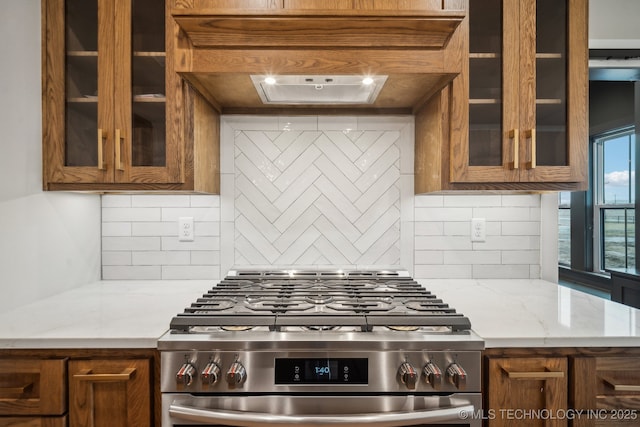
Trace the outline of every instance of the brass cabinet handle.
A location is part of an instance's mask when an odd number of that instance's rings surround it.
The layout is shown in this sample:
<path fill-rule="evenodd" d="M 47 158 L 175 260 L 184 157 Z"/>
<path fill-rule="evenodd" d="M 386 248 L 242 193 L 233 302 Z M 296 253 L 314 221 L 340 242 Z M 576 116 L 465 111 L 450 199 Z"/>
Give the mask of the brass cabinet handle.
<path fill-rule="evenodd" d="M 530 167 L 531 169 L 535 169 L 537 165 L 537 156 L 536 151 L 537 153 L 536 133 L 536 129 L 532 129 L 528 131 L 527 132 L 527 138 L 531 139 L 531 162 Z"/>
<path fill-rule="evenodd" d="M 615 391 L 636 392 L 640 392 L 640 385 L 624 384 L 620 384 L 611 378 L 603 377 L 603 381 L 607 384 L 611 386 Z"/>
<path fill-rule="evenodd" d="M 135 373 L 137 368 L 125 368 L 121 373 L 113 374 L 93 374 L 91 369 L 84 369 L 79 371 L 79 374 L 74 374 L 73 378 L 80 381 L 101 382 L 121 382 L 130 380 Z"/>
<path fill-rule="evenodd" d="M 123 171 L 124 170 L 124 166 L 122 165 L 121 156 L 121 145 L 123 138 L 122 138 L 120 129 L 116 129 L 115 134 L 115 149 L 116 165 L 116 169 L 119 170 Z"/>
<path fill-rule="evenodd" d="M 14 398 L 18 397 L 22 395 L 33 386 L 33 383 L 29 383 L 22 386 L 10 387 L 0 387 L 0 398 Z"/>
<path fill-rule="evenodd" d="M 514 162 L 513 169 L 519 169 L 519 132 L 518 128 L 513 130 L 509 131 L 509 138 L 514 140 L 514 144 L 513 145 L 514 149 L 514 153 L 513 156 Z"/>
<path fill-rule="evenodd" d="M 104 160 L 104 140 L 106 137 L 106 133 L 102 131 L 104 130 L 102 128 L 98 128 L 98 168 L 99 170 L 103 170 L 105 169 Z"/>
<path fill-rule="evenodd" d="M 532 371 L 514 372 L 502 367 L 502 369 L 507 375 L 511 379 L 536 380 L 544 380 L 560 378 L 564 378 L 565 373 L 561 371 Z"/>

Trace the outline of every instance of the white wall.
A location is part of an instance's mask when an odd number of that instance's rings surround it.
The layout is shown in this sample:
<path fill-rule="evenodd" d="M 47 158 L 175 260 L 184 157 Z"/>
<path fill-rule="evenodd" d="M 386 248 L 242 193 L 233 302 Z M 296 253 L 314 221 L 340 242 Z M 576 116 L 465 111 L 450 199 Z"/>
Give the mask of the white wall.
<path fill-rule="evenodd" d="M 640 1 L 636 0 L 589 0 L 589 47 L 592 49 L 640 49 L 640 25 L 638 25 L 638 20 L 640 16 Z"/>
<path fill-rule="evenodd" d="M 92 195 L 42 193 L 41 152 L 41 65 L 40 0 L 0 0 L 0 96 L 0 310 L 8 308 L 98 279 L 100 272 L 100 202 L 98 196 Z"/>

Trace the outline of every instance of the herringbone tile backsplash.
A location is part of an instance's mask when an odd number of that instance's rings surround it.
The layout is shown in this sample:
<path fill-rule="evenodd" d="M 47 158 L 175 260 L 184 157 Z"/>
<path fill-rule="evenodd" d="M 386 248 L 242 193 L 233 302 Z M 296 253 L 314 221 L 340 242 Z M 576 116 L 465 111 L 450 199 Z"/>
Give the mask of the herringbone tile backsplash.
<path fill-rule="evenodd" d="M 219 279 L 232 267 L 365 268 L 387 267 L 407 269 L 418 278 L 538 278 L 540 274 L 541 210 L 540 195 L 441 195 L 413 196 L 413 117 L 288 117 L 224 116 L 221 125 L 221 196 L 181 195 L 106 195 L 102 197 L 102 248 L 103 279 Z M 192 243 L 177 241 L 179 217 L 194 217 L 195 239 Z M 470 220 L 477 217 L 487 218 L 487 240 L 479 243 L 470 241 Z"/>

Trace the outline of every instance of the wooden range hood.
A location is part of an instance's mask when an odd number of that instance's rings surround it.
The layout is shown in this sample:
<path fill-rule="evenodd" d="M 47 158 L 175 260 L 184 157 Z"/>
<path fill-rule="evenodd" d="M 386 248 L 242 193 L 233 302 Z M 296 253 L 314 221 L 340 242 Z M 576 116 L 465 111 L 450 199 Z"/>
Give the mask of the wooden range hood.
<path fill-rule="evenodd" d="M 468 45 L 468 24 L 463 0 L 459 9 L 443 9 L 442 5 L 456 1 L 439 2 L 440 9 L 379 10 L 347 9 L 316 10 L 278 8 L 260 9 L 184 8 L 171 10 L 176 38 L 174 69 L 188 81 L 222 114 L 339 114 L 347 111 L 351 114 L 412 114 L 456 77 L 466 65 Z M 272 105 L 262 103 L 250 75 L 358 75 L 387 75 L 387 80 L 374 103 L 341 105 L 327 104 Z"/>

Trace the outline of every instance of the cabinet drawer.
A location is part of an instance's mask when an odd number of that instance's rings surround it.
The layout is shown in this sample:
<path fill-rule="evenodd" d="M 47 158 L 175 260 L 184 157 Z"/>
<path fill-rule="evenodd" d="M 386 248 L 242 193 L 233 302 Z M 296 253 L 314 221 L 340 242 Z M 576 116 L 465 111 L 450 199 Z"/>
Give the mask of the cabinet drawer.
<path fill-rule="evenodd" d="M 67 427 L 67 419 L 66 415 L 61 417 L 32 418 L 30 417 L 0 417 L 0 427 Z"/>
<path fill-rule="evenodd" d="M 29 359 L 0 359 L 0 415 L 61 415 L 65 413 L 67 405 L 66 398 L 66 359 L 49 359 L 45 360 Z M 0 421 L 0 425 L 14 425 L 12 424 L 4 424 Z"/>

